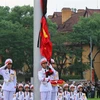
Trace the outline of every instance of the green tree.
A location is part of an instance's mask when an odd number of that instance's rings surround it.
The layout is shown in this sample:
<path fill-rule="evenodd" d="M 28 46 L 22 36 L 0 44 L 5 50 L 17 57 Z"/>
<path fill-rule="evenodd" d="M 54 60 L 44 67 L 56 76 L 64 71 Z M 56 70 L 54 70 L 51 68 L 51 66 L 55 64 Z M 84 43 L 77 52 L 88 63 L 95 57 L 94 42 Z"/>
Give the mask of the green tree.
<path fill-rule="evenodd" d="M 9 11 L 8 7 L 1 7 L 0 9 L 0 13 L 4 11 L 4 9 L 6 9 L 5 13 L 1 15 L 0 16 L 1 16 L 0 19 L 1 17 L 0 24 L 0 55 L 2 56 L 3 60 L 3 61 L 7 58 L 9 57 L 13 59 L 14 63 L 14 67 L 15 69 L 19 69 L 21 70 L 23 66 L 23 65 L 25 62 L 28 66 L 30 71 L 32 71 L 33 65 L 32 67 L 33 63 L 33 17 L 32 12 L 33 14 L 33 8 L 29 6 L 25 6 L 19 7 L 18 5 L 18 10 L 16 7 L 12 8 L 13 9 Z M 21 9 L 21 13 L 24 13 L 25 11 L 25 14 L 23 14 L 18 13 Z M 13 13 L 17 13 L 16 14 L 13 15 Z M 30 7 L 30 11 L 29 9 Z M 6 14 L 6 18 L 5 16 Z M 23 17 L 21 16 L 23 15 Z M 14 10 L 15 9 L 17 10 Z M 17 14 L 17 17 L 16 15 Z M 18 17 L 19 16 L 21 17 Z M 31 74 L 32 76 L 32 73 Z"/>
<path fill-rule="evenodd" d="M 79 21 L 73 28 L 73 32 L 70 33 L 68 37 L 68 40 L 73 43 L 86 44 L 90 45 L 90 36 L 92 38 L 93 44 L 92 53 L 94 49 L 94 45 L 95 46 L 99 49 L 98 50 L 95 54 L 92 60 L 93 62 L 93 66 L 92 66 L 94 69 L 94 61 L 98 53 L 100 53 L 100 24 L 99 26 L 100 22 L 100 14 L 95 14 L 97 13 L 94 14 L 91 16 L 87 18 L 83 17 L 81 17 Z M 89 61 L 90 59 L 90 53 L 89 55 Z"/>
<path fill-rule="evenodd" d="M 69 66 L 68 69 L 71 75 L 73 72 L 75 75 L 79 75 L 81 79 L 85 78 L 83 76 L 83 72 L 87 69 L 89 68 L 89 64 L 83 64 L 80 60 L 79 58 L 79 61 L 76 57 L 74 60 L 74 63 Z"/>
<path fill-rule="evenodd" d="M 29 34 L 28 30 L 22 27 L 22 25 L 18 23 L 12 24 L 12 22 L 8 21 L 4 21 L 4 20 L 0 22 L 0 27 L 1 25 L 0 30 L 0 53 L 4 58 L 11 57 L 14 61 L 15 59 L 15 68 L 22 68 L 23 61 L 24 62 L 26 63 L 28 59 L 30 61 L 31 61 L 30 58 L 32 58 L 32 54 L 29 53 L 32 53 L 32 35 L 31 33 Z M 27 59 L 27 56 L 31 56 L 29 57 Z M 27 63 L 29 66 L 30 64 Z M 28 36 L 27 34 L 28 31 Z M 32 65 L 32 62 L 31 63 Z"/>
<path fill-rule="evenodd" d="M 28 28 L 33 27 L 33 7 L 30 7 L 29 5 L 27 6 L 14 6 L 16 7 L 12 8 L 10 14 L 9 12 L 8 20 L 11 20 L 13 23 L 18 22 L 24 26 L 24 27 Z"/>
<path fill-rule="evenodd" d="M 9 14 L 10 9 L 7 5 L 6 7 L 0 6 L 0 20 L 6 20 L 7 19 Z"/>

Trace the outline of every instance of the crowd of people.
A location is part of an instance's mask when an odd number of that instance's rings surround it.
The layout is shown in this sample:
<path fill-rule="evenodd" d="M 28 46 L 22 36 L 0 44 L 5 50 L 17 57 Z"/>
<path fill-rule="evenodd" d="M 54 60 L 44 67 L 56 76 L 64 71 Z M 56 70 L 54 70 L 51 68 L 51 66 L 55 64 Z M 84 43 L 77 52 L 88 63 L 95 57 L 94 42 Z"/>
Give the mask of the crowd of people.
<path fill-rule="evenodd" d="M 100 81 L 97 81 L 99 82 L 95 84 L 93 81 L 93 83 L 90 81 L 80 81 L 76 82 L 68 82 L 58 89 L 58 93 L 60 88 L 62 93 L 62 98 L 65 98 L 64 97 L 64 96 L 66 93 L 65 92 L 67 88 L 68 93 L 67 98 L 67 99 L 64 99 L 65 100 L 70 100 L 70 99 L 71 98 L 70 95 L 73 90 L 75 92 L 73 93 L 75 98 L 76 99 L 71 99 L 72 100 L 86 100 L 89 98 L 100 98 Z M 83 99 L 82 98 L 79 94 L 80 94 L 81 91 L 81 95 L 85 95 L 83 97 Z M 81 98 L 77 98 L 77 96 L 79 97 Z M 68 98 L 69 96 L 69 99 L 68 99 Z M 63 99 L 61 99 L 62 100 L 63 100 Z"/>
<path fill-rule="evenodd" d="M 98 98 L 100 98 L 100 82 L 97 83 L 97 87 L 94 83 L 87 81 L 83 81 L 85 82 L 80 81 L 76 82 L 75 81 L 73 82 L 66 82 L 63 84 L 62 84 L 55 86 L 53 84 L 53 87 L 57 87 L 56 93 L 58 94 L 55 95 L 56 99 L 54 100 L 87 100 L 89 98 L 95 98 L 95 96 Z M 34 88 L 33 84 L 29 83 L 26 83 L 26 84 L 22 82 L 23 83 L 17 83 L 16 91 L 13 95 L 13 100 L 35 100 L 33 99 L 34 97 Z M 2 89 L 2 85 L 0 83 L 0 100 L 4 100 L 4 97 Z"/>
<path fill-rule="evenodd" d="M 38 78 L 40 82 L 40 99 L 43 100 L 87 100 L 89 98 L 95 98 L 96 95 L 98 99 L 99 97 L 100 99 L 100 81 L 96 82 L 98 83 L 93 83 L 90 81 L 80 81 L 76 82 L 74 81 L 70 82 L 66 82 L 60 79 L 59 80 L 59 75 L 57 71 L 55 69 L 56 65 L 54 59 L 50 59 L 52 60 L 48 63 L 47 59 L 46 58 L 42 58 L 40 62 L 41 68 L 40 72 L 39 70 L 38 73 Z M 34 85 L 29 82 L 30 83 L 22 83 L 24 82 L 17 83 L 16 78 L 16 73 L 15 71 L 11 69 L 13 63 L 11 59 L 7 59 L 4 66 L 0 68 L 0 75 L 2 75 L 4 79 L 4 81 L 2 85 L 0 83 L 0 100 L 34 100 Z"/>

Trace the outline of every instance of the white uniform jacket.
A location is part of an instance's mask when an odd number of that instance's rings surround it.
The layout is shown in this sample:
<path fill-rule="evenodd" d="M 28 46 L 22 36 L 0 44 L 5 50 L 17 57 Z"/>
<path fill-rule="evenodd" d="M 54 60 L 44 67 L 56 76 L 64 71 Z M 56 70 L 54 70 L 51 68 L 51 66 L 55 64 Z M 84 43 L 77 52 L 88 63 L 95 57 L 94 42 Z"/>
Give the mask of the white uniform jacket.
<path fill-rule="evenodd" d="M 77 100 L 76 97 L 77 93 L 73 92 L 70 92 L 70 99 L 68 100 Z"/>
<path fill-rule="evenodd" d="M 35 93 L 31 92 L 29 94 L 29 100 L 34 100 L 33 97 L 34 99 L 34 94 Z"/>
<path fill-rule="evenodd" d="M 9 91 L 14 91 L 15 93 L 16 87 L 16 75 L 14 70 L 10 69 L 10 73 L 9 70 L 4 68 L 7 66 L 4 66 L 0 68 L 0 75 L 2 75 L 4 79 L 4 84 L 3 82 L 2 90 Z"/>
<path fill-rule="evenodd" d="M 64 95 L 63 96 L 64 100 L 70 100 L 70 93 L 68 91 L 64 91 Z"/>
<path fill-rule="evenodd" d="M 40 88 L 40 92 L 52 91 L 52 86 L 50 82 L 50 76 L 46 77 L 45 71 L 46 71 L 48 70 L 43 68 L 38 72 L 38 76 L 40 83 L 41 81 Z M 55 71 L 53 69 L 54 74 L 52 75 L 55 75 Z M 52 69 L 52 66 L 49 67 Z"/>
<path fill-rule="evenodd" d="M 77 92 L 76 99 L 77 100 L 87 100 L 87 98 L 85 94 L 86 93 L 79 92 L 78 94 Z"/>
<path fill-rule="evenodd" d="M 30 92 L 24 92 L 24 100 L 29 100 L 29 95 L 30 97 L 29 93 Z"/>
<path fill-rule="evenodd" d="M 63 100 L 63 97 L 64 93 L 62 92 L 60 93 L 59 91 L 57 94 L 57 99 L 55 100 Z"/>
<path fill-rule="evenodd" d="M 24 92 L 22 91 L 20 91 L 16 93 L 16 100 L 24 100 Z"/>

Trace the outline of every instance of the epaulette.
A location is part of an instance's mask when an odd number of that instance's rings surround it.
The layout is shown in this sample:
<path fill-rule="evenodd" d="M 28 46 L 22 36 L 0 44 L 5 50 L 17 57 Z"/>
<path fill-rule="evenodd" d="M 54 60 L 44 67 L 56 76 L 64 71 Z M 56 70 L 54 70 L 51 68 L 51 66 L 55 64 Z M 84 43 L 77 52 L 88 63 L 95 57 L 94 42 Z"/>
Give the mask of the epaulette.
<path fill-rule="evenodd" d="M 16 72 L 17 71 L 13 70 L 14 72 L 14 76 L 16 76 Z"/>

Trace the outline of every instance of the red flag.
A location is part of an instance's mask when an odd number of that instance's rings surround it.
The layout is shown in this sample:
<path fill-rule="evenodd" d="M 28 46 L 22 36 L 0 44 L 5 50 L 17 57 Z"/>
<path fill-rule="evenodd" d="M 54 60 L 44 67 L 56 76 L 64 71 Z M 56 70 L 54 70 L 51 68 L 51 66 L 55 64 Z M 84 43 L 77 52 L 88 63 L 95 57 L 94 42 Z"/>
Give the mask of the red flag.
<path fill-rule="evenodd" d="M 49 34 L 47 22 L 45 17 L 43 16 L 41 20 L 41 24 L 40 37 L 40 51 L 41 55 L 45 57 L 45 59 L 46 57 L 48 61 L 50 61 L 52 54 L 52 42 L 50 40 L 50 34 Z"/>

